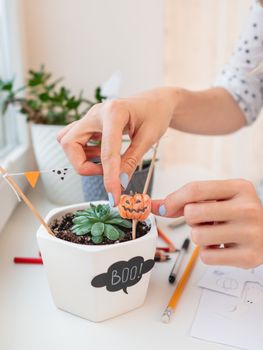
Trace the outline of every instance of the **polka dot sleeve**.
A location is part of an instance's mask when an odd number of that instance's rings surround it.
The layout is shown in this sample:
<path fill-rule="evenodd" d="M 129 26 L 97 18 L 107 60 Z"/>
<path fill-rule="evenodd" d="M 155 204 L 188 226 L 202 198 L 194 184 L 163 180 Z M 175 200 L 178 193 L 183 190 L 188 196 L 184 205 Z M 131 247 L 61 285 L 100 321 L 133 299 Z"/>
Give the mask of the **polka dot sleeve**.
<path fill-rule="evenodd" d="M 260 5 L 259 0 L 254 0 L 251 9 L 245 29 L 239 40 L 238 44 L 234 50 L 230 60 L 225 66 L 215 82 L 214 86 L 220 86 L 225 88 L 234 98 L 243 112 L 248 124 L 251 124 L 258 116 L 263 103 L 263 72 L 252 72 L 257 66 L 263 62 L 263 7 Z"/>

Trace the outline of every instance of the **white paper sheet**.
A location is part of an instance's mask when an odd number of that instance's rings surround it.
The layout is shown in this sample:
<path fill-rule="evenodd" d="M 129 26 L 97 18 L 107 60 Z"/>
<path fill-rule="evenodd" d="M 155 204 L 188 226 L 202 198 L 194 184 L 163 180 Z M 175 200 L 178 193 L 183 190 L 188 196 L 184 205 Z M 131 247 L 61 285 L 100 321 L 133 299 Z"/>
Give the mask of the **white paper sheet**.
<path fill-rule="evenodd" d="M 240 297 L 242 293 L 244 286 L 245 282 L 250 281 L 255 281 L 255 276 L 251 270 L 247 270 L 230 267 L 209 267 L 206 272 L 199 282 L 198 286 L 212 290 L 229 295 Z"/>
<path fill-rule="evenodd" d="M 219 268 L 210 268 L 203 277 L 200 282 L 200 286 L 204 287 L 197 313 L 191 331 L 191 336 L 205 340 L 249 350 L 263 350 L 263 266 L 253 270 L 245 270 L 221 267 Z"/>

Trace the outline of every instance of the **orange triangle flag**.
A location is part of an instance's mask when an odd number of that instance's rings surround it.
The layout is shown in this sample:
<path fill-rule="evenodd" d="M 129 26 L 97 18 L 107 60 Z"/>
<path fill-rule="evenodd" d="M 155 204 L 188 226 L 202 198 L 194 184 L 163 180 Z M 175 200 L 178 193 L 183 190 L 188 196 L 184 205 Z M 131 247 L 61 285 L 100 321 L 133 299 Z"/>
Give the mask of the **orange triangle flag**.
<path fill-rule="evenodd" d="M 24 172 L 24 175 L 27 179 L 30 184 L 33 188 L 35 187 L 39 177 L 40 173 L 39 171 L 35 171 L 31 172 Z"/>

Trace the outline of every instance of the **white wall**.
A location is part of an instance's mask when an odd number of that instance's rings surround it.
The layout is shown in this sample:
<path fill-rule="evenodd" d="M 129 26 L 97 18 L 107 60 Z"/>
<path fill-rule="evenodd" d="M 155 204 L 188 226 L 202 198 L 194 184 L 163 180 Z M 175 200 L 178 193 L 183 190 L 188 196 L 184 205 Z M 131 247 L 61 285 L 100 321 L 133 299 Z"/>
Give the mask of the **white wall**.
<path fill-rule="evenodd" d="M 55 0 L 19 0 L 23 5 L 26 36 L 27 67 L 37 68 L 41 63 L 45 63 L 49 70 L 60 76 L 65 76 L 67 84 L 76 91 L 83 88 L 91 98 L 94 88 L 109 77 L 114 70 L 121 70 L 123 77 L 123 84 L 121 90 L 121 96 L 125 96 L 154 86 L 162 84 L 163 56 L 163 0 Z"/>
<path fill-rule="evenodd" d="M 165 0 L 165 84 L 180 86 L 190 89 L 201 89 L 208 88 L 213 82 L 220 69 L 228 61 L 248 16 L 252 0 Z M 163 163 L 168 166 L 189 163 L 201 166 L 219 177 L 244 177 L 257 183 L 263 175 L 263 140 L 262 136 L 263 126 L 263 110 L 261 117 L 251 126 L 229 136 L 215 137 L 189 135 L 175 131 L 170 131 L 167 138 L 162 142 L 163 153 L 162 158 Z M 170 148 L 174 152 L 167 152 Z"/>

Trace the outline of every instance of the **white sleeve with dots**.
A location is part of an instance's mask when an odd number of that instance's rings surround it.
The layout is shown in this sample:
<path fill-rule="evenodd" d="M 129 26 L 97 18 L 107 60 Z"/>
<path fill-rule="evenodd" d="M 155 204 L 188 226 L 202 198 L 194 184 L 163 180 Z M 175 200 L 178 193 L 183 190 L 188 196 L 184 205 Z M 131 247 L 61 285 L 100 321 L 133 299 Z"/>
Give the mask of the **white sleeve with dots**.
<path fill-rule="evenodd" d="M 251 124 L 258 116 L 263 103 L 263 71 L 259 72 L 252 72 L 257 66 L 263 62 L 263 7 L 260 5 L 259 0 L 254 0 L 252 5 L 247 24 L 240 38 L 237 46 L 234 50 L 229 63 L 225 66 L 216 80 L 213 86 L 220 86 L 225 88 L 234 98 L 243 112 L 248 124 Z"/>

